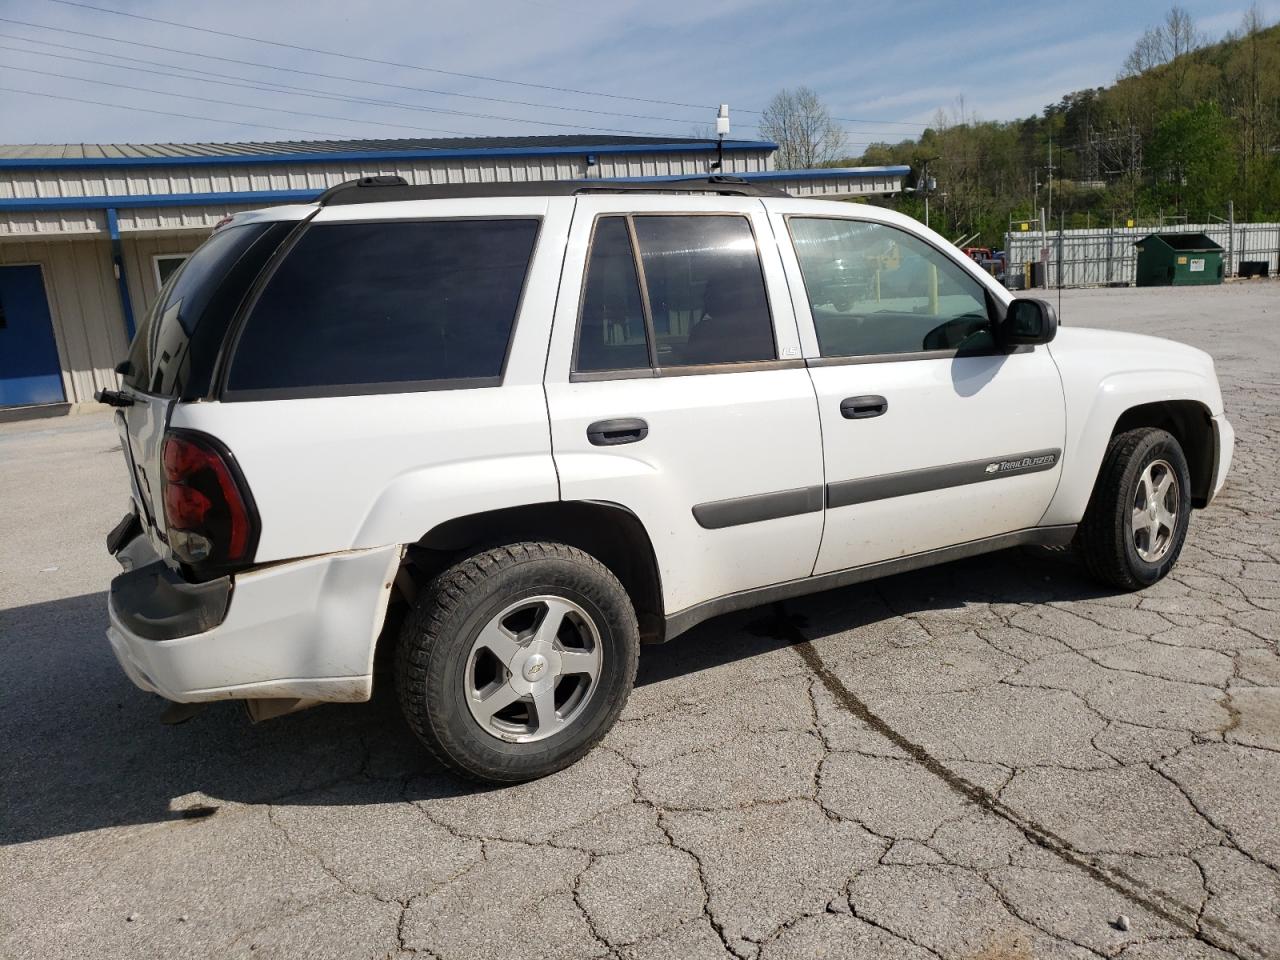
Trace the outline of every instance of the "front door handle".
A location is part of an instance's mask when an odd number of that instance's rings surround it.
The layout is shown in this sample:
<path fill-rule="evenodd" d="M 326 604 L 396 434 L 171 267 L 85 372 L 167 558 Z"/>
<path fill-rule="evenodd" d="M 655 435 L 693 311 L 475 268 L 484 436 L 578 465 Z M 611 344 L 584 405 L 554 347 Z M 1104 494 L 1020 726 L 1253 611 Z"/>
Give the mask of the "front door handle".
<path fill-rule="evenodd" d="M 887 401 L 883 396 L 875 395 L 866 395 L 847 398 L 841 402 L 840 409 L 842 416 L 847 419 L 861 419 L 875 417 L 882 415 L 887 411 L 888 405 Z"/>
<path fill-rule="evenodd" d="M 607 446 L 638 442 L 647 436 L 649 428 L 645 420 L 638 418 L 621 418 L 594 422 L 587 429 L 587 436 L 590 443 L 597 446 Z"/>

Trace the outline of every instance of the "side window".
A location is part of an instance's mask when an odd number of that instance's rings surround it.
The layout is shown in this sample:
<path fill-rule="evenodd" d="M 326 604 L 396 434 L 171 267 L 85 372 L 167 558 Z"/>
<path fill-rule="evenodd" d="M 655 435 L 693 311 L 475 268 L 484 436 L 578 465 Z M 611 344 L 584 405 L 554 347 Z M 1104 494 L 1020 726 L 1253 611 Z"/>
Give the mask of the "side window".
<path fill-rule="evenodd" d="M 679 367 L 774 360 L 777 356 L 772 323 L 759 255 L 749 219 L 739 215 L 645 215 L 601 217 L 597 222 L 588 264 L 579 327 L 575 368 L 577 372 Z M 641 271 L 637 273 L 635 253 L 638 249 Z"/>
<path fill-rule="evenodd" d="M 651 365 L 640 287 L 626 218 L 616 217 L 601 217 L 596 224 L 586 275 L 579 327 L 575 369 L 584 372 L 591 371 L 648 369 Z"/>
<path fill-rule="evenodd" d="M 635 216 L 634 221 L 651 311 L 659 367 L 773 360 L 776 356 L 772 324 L 756 242 L 746 216 Z"/>
<path fill-rule="evenodd" d="M 825 357 L 851 357 L 901 354 L 941 350 L 985 351 L 994 347 L 985 292 L 980 282 L 940 251 L 906 231 L 884 224 L 847 219 L 792 217 L 788 223 L 810 303 L 821 353 Z"/>
<path fill-rule="evenodd" d="M 265 287 L 238 341 L 228 380 L 228 391 L 283 391 L 328 395 L 375 386 L 410 389 L 424 385 L 481 386 L 499 383 L 538 228 L 537 219 L 384 222 L 322 224 L 309 227 Z"/>

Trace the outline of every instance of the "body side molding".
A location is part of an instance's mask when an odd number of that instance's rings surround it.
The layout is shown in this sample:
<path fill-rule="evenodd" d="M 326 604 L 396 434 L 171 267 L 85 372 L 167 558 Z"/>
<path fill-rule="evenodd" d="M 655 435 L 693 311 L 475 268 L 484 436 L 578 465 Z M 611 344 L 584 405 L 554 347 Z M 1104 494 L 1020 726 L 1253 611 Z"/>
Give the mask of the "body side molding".
<path fill-rule="evenodd" d="M 673 639 L 705 620 L 738 610 L 798 597 L 900 573 L 1022 545 L 1063 546 L 1070 543 L 1076 532 L 1076 524 L 1034 527 L 912 555 L 740 592 L 700 603 L 665 617 L 664 641 Z"/>
<path fill-rule="evenodd" d="M 827 483 L 827 508 L 834 508 L 1026 474 L 1052 469 L 1059 463 L 1061 449 L 1040 450 L 863 478 Z"/>
<path fill-rule="evenodd" d="M 805 487 L 698 504 L 693 506 L 692 513 L 699 526 L 705 529 L 716 529 L 821 511 L 823 507 L 824 488 L 820 485 Z"/>

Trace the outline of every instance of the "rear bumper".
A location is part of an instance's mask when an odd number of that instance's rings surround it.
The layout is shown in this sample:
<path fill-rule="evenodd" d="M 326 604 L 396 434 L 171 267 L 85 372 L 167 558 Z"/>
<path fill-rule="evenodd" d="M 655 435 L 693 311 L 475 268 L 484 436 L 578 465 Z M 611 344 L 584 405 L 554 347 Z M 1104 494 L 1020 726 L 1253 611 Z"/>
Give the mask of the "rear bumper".
<path fill-rule="evenodd" d="M 401 549 L 396 546 L 322 556 L 264 567 L 202 584 L 190 584 L 157 559 L 115 577 L 110 593 L 108 639 L 124 671 L 137 686 L 177 702 L 194 702 L 227 699 L 289 698 L 347 702 L 368 700 L 371 694 L 373 648 L 382 624 Z M 136 539 L 121 547 L 125 554 L 138 544 Z"/>
<path fill-rule="evenodd" d="M 130 635 L 153 641 L 166 641 L 209 631 L 222 624 L 227 614 L 232 592 L 232 582 L 230 576 L 204 583 L 189 583 L 159 559 L 126 571 L 112 580 L 110 591 L 110 610 Z"/>

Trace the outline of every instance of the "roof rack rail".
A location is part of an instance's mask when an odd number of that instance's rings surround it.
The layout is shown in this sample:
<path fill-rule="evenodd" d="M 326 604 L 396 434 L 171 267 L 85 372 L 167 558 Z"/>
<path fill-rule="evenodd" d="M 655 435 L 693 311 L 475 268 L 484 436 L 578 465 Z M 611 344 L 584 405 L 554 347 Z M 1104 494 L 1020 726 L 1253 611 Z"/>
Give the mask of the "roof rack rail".
<path fill-rule="evenodd" d="M 404 187 L 409 186 L 408 180 L 398 175 L 375 175 L 342 182 L 324 191 L 317 199 L 317 203 L 322 206 L 330 204 L 338 194 L 351 190 L 376 187 Z"/>
<path fill-rule="evenodd" d="M 779 189 L 756 184 L 739 177 L 719 175 L 644 181 L 600 179 L 411 185 L 400 176 L 384 176 L 363 177 L 339 184 L 325 191 L 316 201 L 322 206 L 398 201 L 495 197 L 542 196 L 574 196 L 586 194 L 651 193 L 694 193 L 751 197 L 786 197 L 787 193 Z"/>

